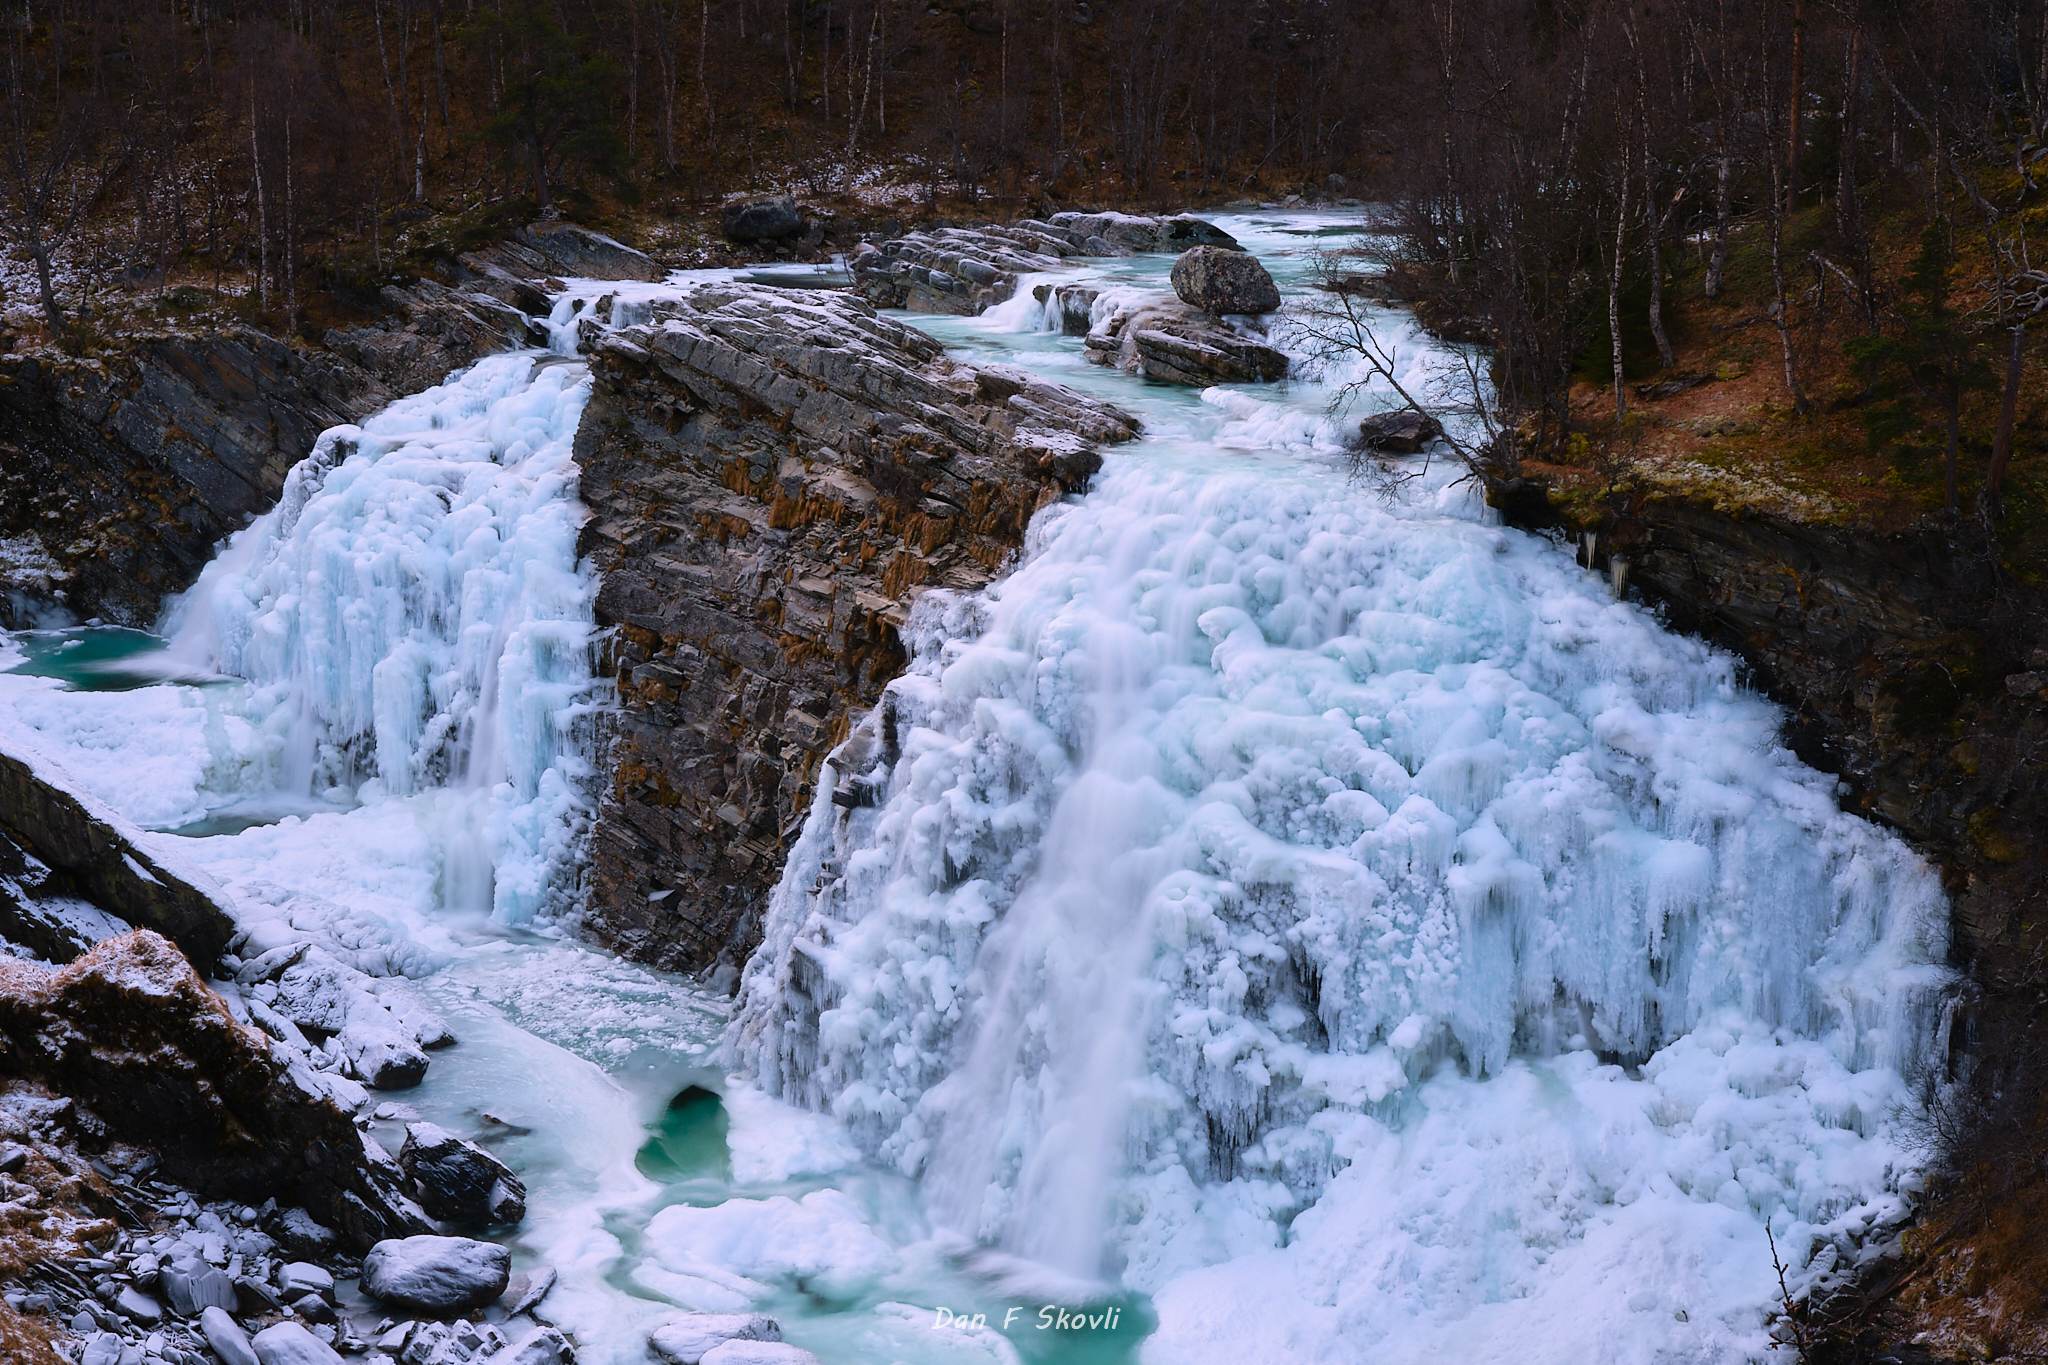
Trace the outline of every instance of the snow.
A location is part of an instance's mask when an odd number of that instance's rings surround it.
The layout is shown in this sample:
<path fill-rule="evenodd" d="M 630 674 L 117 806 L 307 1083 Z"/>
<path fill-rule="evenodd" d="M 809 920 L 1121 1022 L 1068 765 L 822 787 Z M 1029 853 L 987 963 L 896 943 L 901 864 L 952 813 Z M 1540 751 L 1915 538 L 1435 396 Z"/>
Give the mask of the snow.
<path fill-rule="evenodd" d="M 672 1206 L 657 1213 L 645 1228 L 644 1241 L 660 1274 L 651 1284 L 677 1277 L 702 1281 L 754 1297 L 766 1297 L 775 1281 L 798 1282 L 806 1292 L 828 1299 L 847 1299 L 874 1285 L 898 1265 L 897 1253 L 874 1230 L 855 1201 L 841 1191 L 825 1189 L 796 1198 L 732 1199 L 711 1207 Z"/>

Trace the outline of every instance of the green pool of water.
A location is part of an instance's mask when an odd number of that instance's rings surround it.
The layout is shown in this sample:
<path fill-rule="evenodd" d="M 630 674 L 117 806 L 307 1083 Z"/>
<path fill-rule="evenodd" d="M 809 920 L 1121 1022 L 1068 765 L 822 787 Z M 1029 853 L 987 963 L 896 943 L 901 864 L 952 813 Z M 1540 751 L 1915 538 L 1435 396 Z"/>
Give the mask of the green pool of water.
<path fill-rule="evenodd" d="M 12 638 L 27 658 L 8 671 L 27 676 L 50 677 L 83 691 L 112 692 L 131 690 L 163 682 L 174 674 L 167 665 L 165 640 L 148 632 L 118 627 L 84 627 L 67 629 L 23 632 Z"/>

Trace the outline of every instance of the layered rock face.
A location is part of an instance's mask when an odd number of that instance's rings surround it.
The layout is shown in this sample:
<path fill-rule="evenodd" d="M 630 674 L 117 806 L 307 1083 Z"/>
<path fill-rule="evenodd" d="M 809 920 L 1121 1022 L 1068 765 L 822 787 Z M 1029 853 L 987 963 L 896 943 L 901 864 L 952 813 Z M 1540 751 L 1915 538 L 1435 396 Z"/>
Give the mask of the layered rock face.
<path fill-rule="evenodd" d="M 589 923 L 599 936 L 641 959 L 683 969 L 744 960 L 823 756 L 905 662 L 899 632 L 912 599 L 925 588 L 974 589 L 997 574 L 1039 506 L 1081 488 L 1099 464 L 1096 445 L 1131 438 L 1137 425 L 1117 409 L 1013 370 L 954 365 L 931 338 L 882 317 L 851 295 L 715 284 L 596 345 L 593 393 L 576 441 L 583 497 L 592 510 L 585 546 L 602 572 L 598 609 L 620 700 L 593 847 Z"/>
<path fill-rule="evenodd" d="M 876 246 L 865 244 L 853 254 L 850 263 L 858 290 L 876 306 L 971 315 L 1010 297 L 1025 273 L 1057 269 L 1065 258 L 1083 256 L 1110 257 L 1161 251 L 1181 251 L 1194 246 L 1236 247 L 1235 240 L 1214 225 L 1189 215 L 1158 217 L 1110 213 L 1063 212 L 1044 220 L 1026 219 L 1013 225 L 921 230 Z"/>
<path fill-rule="evenodd" d="M 391 393 L 367 372 L 341 359 L 295 348 L 254 329 L 239 327 L 206 336 L 168 335 L 144 339 L 115 359 L 81 360 L 48 353 L 0 358 L 0 537 L 39 547 L 51 567 L 49 594 L 73 614 L 125 624 L 147 624 L 166 596 L 190 583 L 220 540 L 274 503 L 287 472 L 326 427 L 358 418 L 389 400 Z M 37 585 L 0 582 L 0 625 L 9 625 L 8 588 L 36 589 Z"/>

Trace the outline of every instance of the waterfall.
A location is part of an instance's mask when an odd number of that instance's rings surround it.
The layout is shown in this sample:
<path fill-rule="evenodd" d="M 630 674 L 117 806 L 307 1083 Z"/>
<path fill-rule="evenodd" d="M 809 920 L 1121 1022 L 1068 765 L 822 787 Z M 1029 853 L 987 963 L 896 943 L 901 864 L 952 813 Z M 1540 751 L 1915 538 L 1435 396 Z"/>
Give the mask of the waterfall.
<path fill-rule="evenodd" d="M 558 902 L 589 821 L 589 763 L 578 735 L 594 705 L 590 650 L 594 576 L 576 560 L 581 511 L 571 443 L 590 388 L 586 367 L 574 360 L 577 328 L 598 304 L 595 296 L 565 296 L 548 321 L 552 349 L 491 356 L 355 425 L 332 428 L 290 473 L 278 506 L 233 537 L 191 590 L 169 608 L 164 630 L 183 661 L 249 680 L 243 711 L 261 736 L 260 757 L 280 791 L 360 803 L 442 789 L 456 797 L 438 807 L 441 898 L 446 906 L 520 922 Z"/>
<path fill-rule="evenodd" d="M 1170 443 L 1114 458 L 1085 500 L 1042 513 L 1019 569 L 978 596 L 926 595 L 906 631 L 914 662 L 829 763 L 745 974 L 730 1054 L 765 1090 L 837 1116 L 869 1153 L 922 1181 L 932 1217 L 961 1236 L 1069 1275 L 1152 1290 L 1162 1305 L 1160 1360 L 1271 1347 L 1275 1313 L 1302 1312 L 1301 1359 L 1344 1359 L 1341 1341 L 1386 1341 L 1389 1359 L 1426 1359 L 1482 1338 L 1505 1351 L 1520 1332 L 1500 1303 L 1549 1313 L 1552 1292 L 1645 1306 L 1682 1359 L 1760 1351 L 1772 1285 L 1766 1225 L 1804 1288 L 1856 1261 L 1901 1215 L 1916 1163 L 1901 1134 L 1945 993 L 1946 908 L 1934 873 L 1906 847 L 1836 806 L 1831 779 L 1802 767 L 1778 739 L 1779 712 L 1739 686 L 1733 661 L 1589 584 L 1566 549 L 1481 522 L 1447 494 L 1391 505 L 1311 459 L 1232 470 Z M 1730 1266 L 1629 1280 L 1648 1256 Z"/>

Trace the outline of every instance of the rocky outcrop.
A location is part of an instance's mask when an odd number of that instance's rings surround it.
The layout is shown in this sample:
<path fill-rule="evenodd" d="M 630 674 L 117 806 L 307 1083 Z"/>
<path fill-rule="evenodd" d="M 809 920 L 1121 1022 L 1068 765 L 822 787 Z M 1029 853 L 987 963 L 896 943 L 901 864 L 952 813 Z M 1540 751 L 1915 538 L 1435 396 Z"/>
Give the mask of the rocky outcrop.
<path fill-rule="evenodd" d="M 259 1202 L 274 1199 L 302 1205 L 359 1248 L 385 1237 L 426 1230 L 426 1218 L 405 1192 L 397 1165 L 367 1144 L 350 1120 L 295 1061 L 236 1020 L 169 941 L 144 929 L 103 943 L 62 969 L 0 957 L 0 1039 L 7 1047 L 7 1070 L 30 1076 L 91 1112 L 111 1135 L 150 1147 L 167 1172 L 207 1194 Z"/>
<path fill-rule="evenodd" d="M 203 335 L 166 334 L 140 338 L 116 358 L 80 359 L 47 352 L 0 358 L 0 537 L 14 536 L 37 544 L 56 569 L 46 590 L 0 581 L 0 625 L 7 625 L 9 588 L 20 586 L 77 614 L 130 625 L 153 622 L 165 596 L 189 584 L 220 540 L 274 503 L 287 471 L 329 425 L 356 420 L 392 398 L 371 374 L 341 358 L 295 347 L 249 327 Z"/>
<path fill-rule="evenodd" d="M 1012 296 L 1023 274 L 1057 269 L 1069 257 L 1130 255 L 1161 251 L 1180 251 L 1197 245 L 1236 247 L 1235 240 L 1211 223 L 1188 215 L 1157 217 L 1110 213 L 1066 212 L 1005 226 L 933 229 L 857 249 L 849 261 L 858 290 L 876 306 L 971 315 Z"/>
<path fill-rule="evenodd" d="M 1083 486 L 1099 463 L 1095 446 L 1135 435 L 1135 422 L 1113 408 L 1015 370 L 954 365 L 935 342 L 845 294 L 717 284 L 596 345 L 593 391 L 575 444 L 590 518 L 585 545 L 602 574 L 598 606 L 620 702 L 593 845 L 589 924 L 599 936 L 640 958 L 685 969 L 743 959 L 824 755 L 905 662 L 900 631 L 911 599 L 926 588 L 974 589 L 999 572 L 1037 508 Z"/>
<path fill-rule="evenodd" d="M 1214 314 L 1261 314 L 1279 309 L 1281 300 L 1277 285 L 1265 267 L 1247 252 L 1210 246 L 1197 246 L 1179 255 L 1170 271 L 1170 282 L 1178 298 L 1192 306 Z"/>
<path fill-rule="evenodd" d="M 1285 377 L 1289 361 L 1284 353 L 1206 311 L 1165 296 L 1148 296 L 1121 302 L 1092 326 L 1084 341 L 1088 359 L 1157 381 L 1202 387 L 1229 382 L 1269 382 Z"/>
<path fill-rule="evenodd" d="M 214 893 L 169 867 L 144 845 L 144 836 L 127 821 L 80 792 L 53 764 L 0 748 L 0 935 L 54 961 L 69 961 L 112 932 L 138 925 L 172 938 L 194 960 L 210 970 L 236 930 Z"/>
<path fill-rule="evenodd" d="M 421 280 L 407 286 L 386 286 L 379 297 L 388 314 L 378 322 L 329 331 L 323 339 L 328 348 L 367 370 L 393 395 L 417 392 L 441 383 L 451 372 L 492 353 L 520 346 L 545 344 L 546 339 L 528 314 L 546 312 L 547 296 L 524 282 L 498 292 L 512 295 L 505 299 L 478 289 L 458 289 L 430 280 Z"/>

